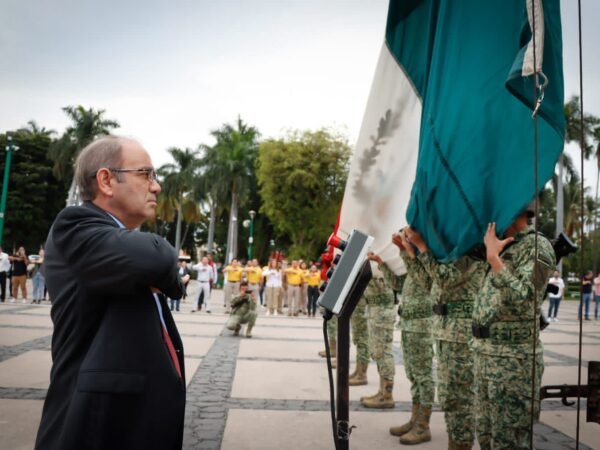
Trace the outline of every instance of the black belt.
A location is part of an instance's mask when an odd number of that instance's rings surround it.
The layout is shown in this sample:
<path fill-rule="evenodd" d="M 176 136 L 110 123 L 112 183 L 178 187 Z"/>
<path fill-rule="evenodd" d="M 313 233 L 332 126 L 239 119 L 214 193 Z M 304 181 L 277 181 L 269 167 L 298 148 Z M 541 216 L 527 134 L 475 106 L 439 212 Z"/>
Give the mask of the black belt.
<path fill-rule="evenodd" d="M 471 319 L 473 310 L 473 304 L 469 302 L 450 302 L 448 303 L 440 303 L 433 306 L 433 313 L 442 316 L 453 318 L 462 318 Z"/>
<path fill-rule="evenodd" d="M 509 322 L 497 322 L 493 324 L 493 328 L 490 326 L 481 326 L 477 324 L 472 324 L 472 333 L 474 338 L 479 339 L 491 339 L 493 344 L 522 344 L 530 341 L 532 336 L 532 332 L 529 321 L 513 321 Z"/>

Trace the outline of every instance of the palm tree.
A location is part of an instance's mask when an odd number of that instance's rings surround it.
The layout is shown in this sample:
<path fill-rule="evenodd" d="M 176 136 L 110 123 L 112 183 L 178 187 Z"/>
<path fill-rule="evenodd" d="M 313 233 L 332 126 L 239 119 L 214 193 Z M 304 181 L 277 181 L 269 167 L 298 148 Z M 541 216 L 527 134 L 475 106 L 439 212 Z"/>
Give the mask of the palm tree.
<path fill-rule="evenodd" d="M 159 167 L 158 172 L 162 179 L 163 198 L 157 207 L 157 211 L 165 221 L 172 221 L 173 214 L 176 219 L 176 228 L 175 247 L 178 254 L 181 248 L 181 243 L 189 229 L 189 224 L 200 219 L 200 211 L 197 199 L 201 194 L 195 189 L 198 185 L 197 180 L 200 163 L 197 151 L 188 149 L 182 150 L 174 147 L 167 150 L 175 161 Z M 187 222 L 186 230 L 183 239 L 181 233 L 182 221 Z"/>
<path fill-rule="evenodd" d="M 58 180 L 65 180 L 68 184 L 70 179 L 70 187 L 66 205 L 74 205 L 79 203 L 79 195 L 76 189 L 73 178 L 73 166 L 76 158 L 81 150 L 98 136 L 111 134 L 109 133 L 120 126 L 117 121 L 104 118 L 105 110 L 95 110 L 92 108 L 86 109 L 80 105 L 78 106 L 69 106 L 62 108 L 65 113 L 72 121 L 72 125 L 67 128 L 61 138 L 54 142 L 49 151 L 49 157 L 54 163 L 53 171 Z"/>
<path fill-rule="evenodd" d="M 203 146 L 205 153 L 201 163 L 205 169 L 204 175 L 206 182 L 212 185 L 211 191 L 212 202 L 219 201 L 225 192 L 230 201 L 227 241 L 226 263 L 237 256 L 238 246 L 237 234 L 238 228 L 237 218 L 240 201 L 245 200 L 255 174 L 255 163 L 258 152 L 258 143 L 259 133 L 257 129 L 244 123 L 239 116 L 235 125 L 225 124 L 220 128 L 211 132 L 217 143 L 211 147 Z M 214 211 L 210 211 L 213 217 Z"/>

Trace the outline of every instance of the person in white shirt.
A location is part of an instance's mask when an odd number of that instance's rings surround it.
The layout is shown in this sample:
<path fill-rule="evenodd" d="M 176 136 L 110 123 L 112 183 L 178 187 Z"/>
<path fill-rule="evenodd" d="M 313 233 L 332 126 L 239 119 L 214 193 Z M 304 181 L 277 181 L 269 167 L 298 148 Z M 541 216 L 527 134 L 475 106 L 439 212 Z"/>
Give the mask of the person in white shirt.
<path fill-rule="evenodd" d="M 5 302 L 6 292 L 6 285 L 7 275 L 10 269 L 11 264 L 9 260 L 9 255 L 2 251 L 2 247 L 0 247 L 0 302 Z"/>
<path fill-rule="evenodd" d="M 211 282 L 214 278 L 214 270 L 211 266 L 207 257 L 202 257 L 201 262 L 193 266 L 192 269 L 197 271 L 197 279 L 200 285 L 198 294 L 192 307 L 191 313 L 199 309 L 199 304 L 200 295 L 203 295 L 206 312 L 211 313 L 210 297 L 211 293 Z"/>
<path fill-rule="evenodd" d="M 560 271 L 554 271 L 553 276 L 550 278 L 549 283 L 558 287 L 558 292 L 555 294 L 550 292 L 548 295 L 549 299 L 549 303 L 548 318 L 550 322 L 558 322 L 557 316 L 560 302 L 564 295 L 565 287 L 564 281 L 560 277 Z"/>
<path fill-rule="evenodd" d="M 266 279 L 266 283 L 265 287 L 266 293 L 267 311 L 266 315 L 277 315 L 283 313 L 282 309 L 280 293 L 282 286 L 282 271 L 278 268 L 276 259 L 271 259 L 268 266 L 264 272 L 263 270 L 263 275 Z"/>

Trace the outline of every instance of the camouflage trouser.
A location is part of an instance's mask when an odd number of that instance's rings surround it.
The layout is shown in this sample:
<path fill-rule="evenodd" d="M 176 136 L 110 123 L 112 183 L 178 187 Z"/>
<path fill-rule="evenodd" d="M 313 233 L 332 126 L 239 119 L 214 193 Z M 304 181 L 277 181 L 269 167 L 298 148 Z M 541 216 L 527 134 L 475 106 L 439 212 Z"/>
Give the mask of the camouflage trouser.
<path fill-rule="evenodd" d="M 530 448 L 532 375 L 532 360 L 531 355 L 524 354 L 522 358 L 504 357 L 475 354 L 476 369 L 477 417 L 476 423 L 478 440 L 482 450 L 497 449 L 513 449 L 517 450 Z M 539 391 L 543 372 L 543 354 L 537 354 L 536 361 L 534 415 L 533 420 L 537 421 L 539 417 L 540 405 Z"/>
<path fill-rule="evenodd" d="M 393 334 L 396 315 L 395 305 L 392 303 L 388 305 L 368 305 L 368 319 L 369 345 L 371 352 L 371 357 L 375 360 L 380 377 L 387 380 L 394 380 L 395 370 L 393 347 Z"/>
<path fill-rule="evenodd" d="M 337 342 L 337 316 L 334 315 L 327 323 L 327 326 L 328 338 L 330 342 Z"/>
<path fill-rule="evenodd" d="M 247 324 L 253 327 L 256 321 L 257 315 L 256 311 L 251 310 L 246 312 L 235 312 L 230 315 L 225 325 L 227 329 L 234 331 L 239 326 L 243 324 Z"/>
<path fill-rule="evenodd" d="M 411 394 L 413 404 L 419 404 L 427 407 L 431 407 L 434 400 L 435 388 L 432 370 L 432 363 L 434 354 L 433 349 L 433 339 L 431 333 L 421 333 L 406 331 L 402 331 L 401 338 L 405 370 L 407 378 L 411 383 Z"/>
<path fill-rule="evenodd" d="M 369 354 L 369 335 L 367 317 L 367 306 L 365 298 L 362 296 L 351 316 L 352 340 L 357 348 L 357 358 L 356 356 L 357 363 L 361 362 L 362 363 L 368 364 L 370 359 Z"/>
<path fill-rule="evenodd" d="M 437 368 L 438 378 L 438 391 L 440 403 L 444 413 L 448 436 L 458 445 L 469 446 L 473 444 L 475 436 L 475 402 L 473 353 L 470 349 L 468 343 L 437 340 L 437 354 L 438 364 Z"/>

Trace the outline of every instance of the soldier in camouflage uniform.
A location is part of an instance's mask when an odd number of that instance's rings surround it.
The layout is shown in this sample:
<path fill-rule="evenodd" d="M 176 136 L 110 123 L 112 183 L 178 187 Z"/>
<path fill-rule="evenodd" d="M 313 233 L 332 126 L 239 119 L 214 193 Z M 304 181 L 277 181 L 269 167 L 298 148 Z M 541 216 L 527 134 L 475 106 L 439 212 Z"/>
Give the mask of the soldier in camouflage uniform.
<path fill-rule="evenodd" d="M 405 369 L 407 377 L 411 383 L 412 413 L 409 422 L 402 425 L 390 428 L 390 433 L 395 436 L 400 436 L 400 443 L 410 445 L 430 441 L 431 435 L 429 424 L 435 393 L 435 386 L 433 378 L 432 366 L 434 354 L 433 349 L 433 339 L 431 330 L 433 323 L 433 301 L 430 293 L 432 282 L 424 268 L 417 258 L 413 248 L 400 234 L 395 234 L 391 240 L 401 249 L 401 256 L 406 266 L 407 274 L 403 277 L 398 277 L 386 267 L 381 268 L 387 278 L 395 280 L 393 289 L 402 292 L 402 303 L 398 310 L 400 317 L 401 338 Z"/>
<path fill-rule="evenodd" d="M 242 325 L 247 323 L 246 333 L 246 337 L 251 338 L 252 336 L 252 329 L 256 321 L 257 316 L 256 309 L 256 292 L 248 292 L 248 283 L 244 281 L 240 283 L 240 291 L 238 295 L 234 296 L 231 300 L 231 305 L 232 309 L 230 315 L 226 324 L 226 328 L 233 331 L 233 336 L 238 336 Z"/>
<path fill-rule="evenodd" d="M 543 349 L 537 324 L 549 275 L 556 265 L 556 258 L 551 243 L 541 235 L 537 235 L 537 259 L 536 254 L 536 235 L 528 223 L 528 215 L 532 215 L 531 209 L 521 214 L 505 233 L 506 238 L 502 240 L 497 239 L 495 224 L 490 224 L 485 238 L 486 254 L 490 267 L 485 277 L 482 290 L 476 301 L 473 314 L 473 344 L 477 374 L 477 437 L 482 449 L 530 449 L 531 423 L 539 418 L 539 392 L 543 368 Z M 534 409 L 532 418 L 532 388 L 534 393 Z M 535 367 L 534 381 L 532 377 L 534 363 Z"/>
<path fill-rule="evenodd" d="M 479 294 L 485 273 L 486 263 L 469 255 L 464 255 L 452 264 L 440 264 L 434 259 L 420 235 L 408 226 L 406 232 L 407 238 L 421 251 L 417 258 L 437 287 L 434 308 L 434 325 L 437 355 L 438 392 L 446 423 L 450 449 L 457 450 L 472 449 L 475 437 L 475 401 L 473 352 L 469 346 L 471 331 L 473 304 Z"/>
<path fill-rule="evenodd" d="M 370 358 L 369 351 L 369 337 L 368 314 L 368 310 L 365 292 L 359 301 L 351 316 L 352 341 L 356 347 L 356 368 L 349 378 L 349 386 L 365 385 L 368 384 L 367 373 Z"/>
<path fill-rule="evenodd" d="M 377 365 L 380 381 L 379 391 L 373 396 L 360 398 L 362 405 L 371 408 L 393 408 L 395 404 L 393 397 L 393 389 L 395 370 L 395 364 L 393 352 L 393 334 L 396 315 L 395 310 L 394 294 L 391 288 L 385 282 L 383 277 L 374 276 L 369 283 L 363 296 L 367 304 L 368 316 L 369 347 L 371 351 L 371 356 Z M 370 252 L 368 256 L 369 260 L 378 264 L 380 268 L 387 267 L 380 257 Z"/>

